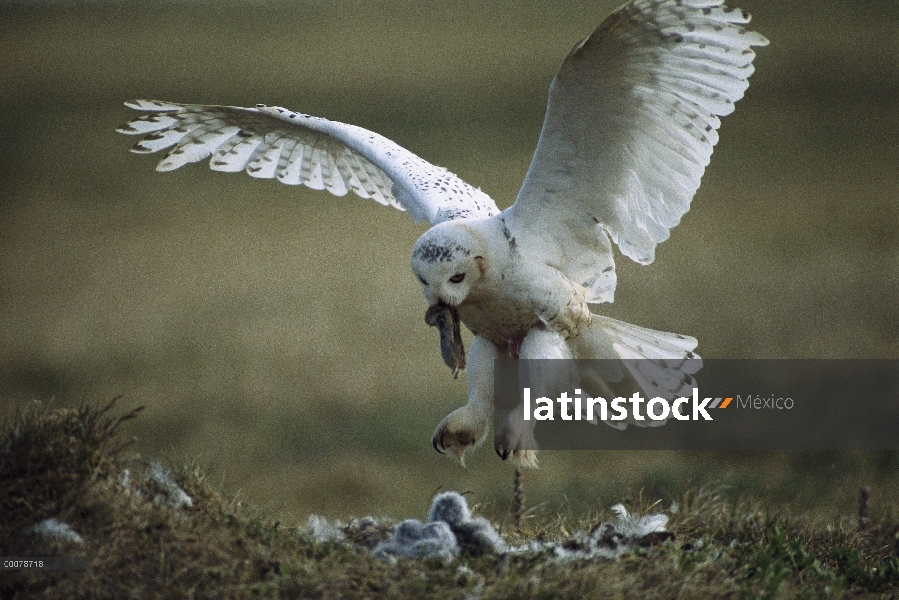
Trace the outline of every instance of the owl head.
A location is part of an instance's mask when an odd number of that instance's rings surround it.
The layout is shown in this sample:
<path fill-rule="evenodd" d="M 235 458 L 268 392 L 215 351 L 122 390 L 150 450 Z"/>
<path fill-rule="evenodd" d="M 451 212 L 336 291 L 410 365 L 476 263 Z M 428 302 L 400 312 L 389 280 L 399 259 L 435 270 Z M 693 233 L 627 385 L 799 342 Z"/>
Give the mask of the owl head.
<path fill-rule="evenodd" d="M 459 222 L 448 221 L 435 226 L 420 237 L 413 249 L 411 263 L 412 269 L 422 286 L 424 295 L 430 305 L 444 304 L 454 307 L 461 305 L 469 295 L 473 287 L 483 276 L 484 260 L 482 245 L 477 237 Z"/>

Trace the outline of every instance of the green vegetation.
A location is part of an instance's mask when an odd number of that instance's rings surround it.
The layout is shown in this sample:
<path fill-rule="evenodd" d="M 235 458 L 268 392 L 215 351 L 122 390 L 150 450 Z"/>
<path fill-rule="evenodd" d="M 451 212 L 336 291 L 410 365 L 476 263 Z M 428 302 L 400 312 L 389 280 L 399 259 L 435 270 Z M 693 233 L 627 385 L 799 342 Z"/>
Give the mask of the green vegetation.
<path fill-rule="evenodd" d="M 329 539 L 285 516 L 277 517 L 243 502 L 222 496 L 195 465 L 174 470 L 173 479 L 193 500 L 180 506 L 168 501 L 158 479 L 146 476 L 140 460 L 127 456 L 120 425 L 136 416 L 140 408 L 116 417 L 115 401 L 102 408 L 83 403 L 78 409 L 49 409 L 37 404 L 3 425 L 0 439 L 0 556 L 88 556 L 88 571 L 5 571 L 0 581 L 2 598 L 148 597 L 163 598 L 412 598 L 629 598 L 650 595 L 655 598 L 877 598 L 899 593 L 899 518 L 895 509 L 876 518 L 861 532 L 853 517 L 824 522 L 808 514 L 776 514 L 757 500 L 730 501 L 707 491 L 690 492 L 670 507 L 639 496 L 630 509 L 638 514 L 667 511 L 672 539 L 665 535 L 614 560 L 559 559 L 550 548 L 577 549 L 578 538 L 609 514 L 546 516 L 526 519 L 520 531 L 496 522 L 511 547 L 541 542 L 544 549 L 483 556 L 464 555 L 452 561 L 398 559 L 394 564 L 376 559 L 370 549 L 390 536 L 394 521 L 382 519 L 367 524 L 355 518 L 341 528 L 344 539 Z M 81 544 L 26 532 L 49 516 L 69 524 L 84 539 Z"/>

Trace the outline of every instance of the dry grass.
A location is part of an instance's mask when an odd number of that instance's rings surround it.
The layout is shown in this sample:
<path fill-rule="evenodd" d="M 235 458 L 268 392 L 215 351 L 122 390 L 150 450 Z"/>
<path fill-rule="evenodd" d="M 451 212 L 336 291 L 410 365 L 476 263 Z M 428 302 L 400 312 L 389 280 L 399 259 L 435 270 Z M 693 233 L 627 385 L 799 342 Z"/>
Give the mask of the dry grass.
<path fill-rule="evenodd" d="M 772 512 L 769 502 L 756 499 L 733 501 L 701 489 L 687 494 L 669 507 L 640 494 L 630 506 L 632 513 L 669 512 L 674 539 L 637 549 L 618 560 L 558 560 L 548 551 L 474 557 L 466 555 L 450 562 L 401 559 L 394 565 L 379 561 L 369 552 L 373 544 L 391 534 L 388 520 L 377 531 L 353 521 L 344 528 L 346 539 L 325 541 L 290 521 L 221 495 L 196 466 L 177 469 L 172 479 L 193 498 L 190 506 L 172 507 L 157 481 L 141 475 L 145 466 L 123 455 L 122 423 L 136 417 L 139 408 L 116 418 L 114 402 L 102 408 L 84 404 L 77 410 L 50 410 L 38 404 L 4 424 L 0 436 L 0 496 L 4 518 L 0 524 L 0 556 L 88 556 L 89 570 L 64 572 L 5 571 L 0 586 L 2 598 L 121 598 L 126 597 L 189 598 L 627 598 L 649 596 L 656 598 L 880 598 L 899 593 L 899 521 L 895 510 L 880 514 L 861 532 L 853 516 L 826 522 L 809 515 Z M 507 542 L 516 545 L 539 541 L 573 549 L 578 542 L 574 532 L 588 530 L 608 514 L 599 513 L 525 519 L 519 531 L 502 531 Z M 66 522 L 85 539 L 82 544 L 67 543 L 25 533 L 48 515 Z"/>
<path fill-rule="evenodd" d="M 464 381 L 453 381 L 440 359 L 436 332 L 421 322 L 426 306 L 408 266 L 410 247 L 421 230 L 399 213 L 363 202 L 196 168 L 165 174 L 153 172 L 154 160 L 127 153 L 131 141 L 112 130 L 132 115 L 120 102 L 140 95 L 185 102 L 281 105 L 374 129 L 487 190 L 503 207 L 513 201 L 541 127 L 547 86 L 562 55 L 619 2 L 566 0 L 543 5 L 506 1 L 441 4 L 391 0 L 380 2 L 77 2 L 6 4 L 0 10 L 0 324 L 0 417 L 37 399 L 76 409 L 79 399 L 118 397 L 149 407 L 133 429 L 140 453 L 202 464 L 220 489 L 272 511 L 346 518 L 353 514 L 423 514 L 435 488 L 469 490 L 486 510 L 505 514 L 513 473 L 485 447 L 462 469 L 431 452 L 429 436 L 442 417 L 465 401 Z M 606 313 L 641 325 L 695 335 L 705 357 L 899 357 L 899 252 L 895 117 L 899 112 L 895 65 L 896 4 L 793 0 L 777 4 L 734 0 L 773 43 L 760 51 L 748 94 L 729 118 L 691 210 L 648 268 L 619 259 L 619 288 Z M 853 512 L 858 486 L 872 484 L 874 506 L 899 504 L 893 455 L 756 455 L 644 453 L 544 453 L 541 471 L 527 475 L 527 501 L 552 516 L 569 509 L 578 514 L 616 502 L 642 488 L 669 501 L 700 485 L 726 485 L 732 497 L 754 493 L 775 505 L 822 512 L 828 518 Z"/>

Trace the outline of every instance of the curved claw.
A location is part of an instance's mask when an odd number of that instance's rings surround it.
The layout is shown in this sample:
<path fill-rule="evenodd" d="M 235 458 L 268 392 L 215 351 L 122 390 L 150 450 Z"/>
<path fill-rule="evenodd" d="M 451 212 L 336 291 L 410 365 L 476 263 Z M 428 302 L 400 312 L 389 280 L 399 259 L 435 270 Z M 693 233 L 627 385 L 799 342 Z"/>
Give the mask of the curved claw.
<path fill-rule="evenodd" d="M 499 445 L 495 445 L 494 448 L 497 455 L 504 461 L 508 458 L 510 454 L 510 450 L 503 448 L 501 450 Z"/>
<path fill-rule="evenodd" d="M 438 447 L 438 444 L 436 436 L 435 438 L 432 438 L 432 443 L 435 450 L 439 453 L 443 455 L 446 453 Z"/>

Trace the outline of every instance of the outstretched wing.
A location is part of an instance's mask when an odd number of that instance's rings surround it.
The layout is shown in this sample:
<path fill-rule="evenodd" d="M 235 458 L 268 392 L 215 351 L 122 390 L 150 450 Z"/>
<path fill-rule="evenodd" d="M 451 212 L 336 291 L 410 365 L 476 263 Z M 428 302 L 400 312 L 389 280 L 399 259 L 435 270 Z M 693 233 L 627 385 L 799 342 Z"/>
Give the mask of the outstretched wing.
<path fill-rule="evenodd" d="M 302 185 L 341 196 L 351 190 L 359 196 L 409 212 L 416 222 L 426 220 L 433 225 L 454 218 L 484 218 L 500 213 L 492 199 L 445 169 L 433 165 L 384 137 L 363 128 L 293 112 L 283 108 L 258 105 L 254 108 L 179 104 L 145 100 L 125 103 L 131 108 L 152 113 L 120 126 L 117 131 L 128 134 L 147 134 L 131 150 L 138 153 L 152 153 L 171 148 L 157 167 L 157 171 L 168 171 L 210 157 L 210 168 L 217 171 L 234 172 L 242 170 L 256 178 L 274 178 L 288 185 Z"/>
<path fill-rule="evenodd" d="M 744 28 L 750 15 L 713 0 L 636 0 L 615 11 L 592 35 L 575 46 L 564 61 L 551 86 L 546 117 L 535 154 L 519 194 L 507 217 L 520 228 L 548 231 L 566 243 L 546 244 L 552 264 L 572 265 L 568 276 L 592 290 L 594 300 L 610 300 L 615 282 L 607 234 L 627 256 L 644 265 L 653 261 L 655 246 L 668 238 L 669 232 L 686 213 L 718 139 L 719 116 L 730 114 L 748 86 L 747 78 L 753 73 L 753 46 L 765 46 L 769 40 Z"/>

